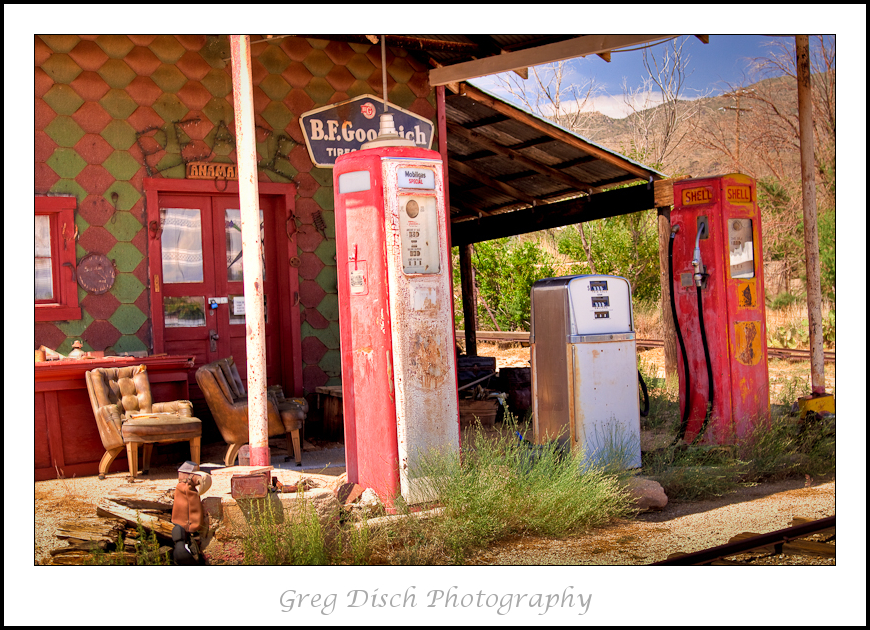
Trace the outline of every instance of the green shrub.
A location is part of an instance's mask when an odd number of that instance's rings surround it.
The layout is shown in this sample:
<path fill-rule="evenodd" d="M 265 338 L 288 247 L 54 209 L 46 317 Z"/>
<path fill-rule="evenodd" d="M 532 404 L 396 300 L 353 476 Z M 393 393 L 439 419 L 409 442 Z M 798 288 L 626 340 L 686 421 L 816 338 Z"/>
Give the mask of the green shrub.
<path fill-rule="evenodd" d="M 430 452 L 412 474 L 413 478 L 422 478 L 443 506 L 443 517 L 426 523 L 428 544 L 437 543 L 451 562 L 461 562 L 472 549 L 482 547 L 507 536 L 525 534 L 561 536 L 604 524 L 613 517 L 622 516 L 631 512 L 631 500 L 616 476 L 593 466 L 581 469 L 582 453 L 563 454 L 557 447 L 541 449 L 532 460 L 529 449 L 514 436 L 515 420 L 508 414 L 506 435 L 496 440 L 485 438 L 479 424 L 463 444 L 463 454 Z"/>
<path fill-rule="evenodd" d="M 328 565 L 331 559 L 319 518 L 312 504 L 303 498 L 300 508 L 289 513 L 284 511 L 280 500 L 268 500 L 272 497 L 265 500 L 251 500 L 248 522 L 248 530 L 243 540 L 244 556 L 244 563 L 251 565 Z"/>
<path fill-rule="evenodd" d="M 766 299 L 767 308 L 774 310 L 779 310 L 787 308 L 793 304 L 801 302 L 803 298 L 785 291 L 772 297 L 768 296 Z"/>

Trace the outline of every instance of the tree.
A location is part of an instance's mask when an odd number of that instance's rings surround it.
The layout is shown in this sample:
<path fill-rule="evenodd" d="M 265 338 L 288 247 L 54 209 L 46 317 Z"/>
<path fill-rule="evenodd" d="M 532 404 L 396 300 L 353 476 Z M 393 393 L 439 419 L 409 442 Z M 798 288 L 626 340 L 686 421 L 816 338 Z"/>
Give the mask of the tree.
<path fill-rule="evenodd" d="M 563 231 L 558 242 L 559 253 L 576 258 L 589 249 L 589 258 L 595 261 L 595 266 L 590 272 L 611 275 L 621 275 L 630 281 L 634 300 L 654 301 L 660 297 L 660 286 L 658 272 L 656 217 L 654 210 L 602 219 L 587 223 L 585 232 L 590 236 L 589 243 L 584 243 L 584 233 L 569 228 Z"/>
<path fill-rule="evenodd" d="M 589 114 L 595 113 L 593 100 L 600 90 L 593 79 L 586 80 L 580 84 L 568 83 L 569 66 L 566 60 L 547 65 L 532 67 L 530 79 L 521 81 L 518 75 L 510 73 L 496 75 L 497 80 L 502 87 L 530 111 L 590 140 L 596 129 Z"/>
<path fill-rule="evenodd" d="M 658 59 L 649 49 L 644 49 L 643 58 L 647 75 L 640 87 L 630 88 L 624 78 L 623 85 L 623 99 L 633 113 L 625 119 L 629 128 L 630 146 L 622 149 L 630 156 L 659 170 L 667 170 L 673 152 L 686 138 L 694 126 L 692 122 L 699 115 L 701 99 L 691 102 L 685 96 L 685 81 L 690 76 L 689 65 L 690 56 L 682 50 L 688 38 L 672 40 Z M 663 208 L 657 218 L 659 260 L 660 306 L 663 315 L 665 370 L 667 378 L 674 378 L 677 373 L 676 333 L 670 307 L 670 283 L 666 255 L 670 228 L 668 208 Z"/>
<path fill-rule="evenodd" d="M 639 160 L 660 168 L 665 168 L 673 152 L 692 130 L 691 121 L 698 116 L 700 99 L 694 102 L 686 99 L 685 82 L 692 72 L 688 71 L 690 56 L 682 50 L 688 38 L 671 40 L 659 57 L 646 48 L 643 52 L 643 61 L 647 74 L 638 87 L 630 87 L 624 77 L 623 82 L 623 100 L 632 113 L 626 119 L 630 136 L 630 146 L 622 150 L 625 152 L 633 152 Z"/>
<path fill-rule="evenodd" d="M 725 157 L 731 167 L 756 178 L 766 260 L 780 262 L 781 283 L 788 287 L 792 278 L 799 277 L 804 267 L 803 222 L 801 198 L 800 147 L 797 105 L 797 74 L 793 37 L 784 37 L 768 42 L 769 54 L 752 60 L 751 77 L 737 86 L 729 85 L 728 100 L 719 97 L 705 108 L 694 126 L 689 144 L 714 151 Z M 832 240 L 833 217 L 826 218 L 828 213 L 834 213 L 835 203 L 836 53 L 833 37 L 814 37 L 811 52 L 812 92 L 816 177 L 818 193 L 820 238 L 823 251 Z M 834 294 L 834 257 L 821 250 L 823 265 L 823 292 L 831 298 Z M 758 81 L 748 87 L 749 79 Z"/>
<path fill-rule="evenodd" d="M 480 315 L 481 329 L 514 330 L 530 330 L 530 293 L 532 285 L 539 279 L 555 276 L 556 272 L 552 259 L 540 250 L 537 244 L 529 241 L 521 242 L 515 236 L 474 244 L 473 262 L 479 299 L 484 308 Z"/>

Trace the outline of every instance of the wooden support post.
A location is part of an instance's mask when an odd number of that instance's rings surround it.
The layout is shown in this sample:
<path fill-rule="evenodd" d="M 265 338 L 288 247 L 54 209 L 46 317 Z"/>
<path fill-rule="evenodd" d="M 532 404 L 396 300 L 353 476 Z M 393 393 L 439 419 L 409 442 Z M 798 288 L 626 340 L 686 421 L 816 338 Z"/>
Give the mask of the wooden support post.
<path fill-rule="evenodd" d="M 472 250 L 472 243 L 459 246 L 461 286 L 465 332 L 466 356 L 477 356 L 476 334 L 477 312 L 476 297 L 474 287 L 474 271 L 471 260 Z"/>
<path fill-rule="evenodd" d="M 670 206 L 657 208 L 657 212 L 661 297 L 661 307 L 663 327 L 665 368 L 665 377 L 669 380 L 677 378 L 677 349 L 675 325 L 670 305 L 671 280 L 669 275 L 668 262 L 668 248 L 670 233 Z"/>

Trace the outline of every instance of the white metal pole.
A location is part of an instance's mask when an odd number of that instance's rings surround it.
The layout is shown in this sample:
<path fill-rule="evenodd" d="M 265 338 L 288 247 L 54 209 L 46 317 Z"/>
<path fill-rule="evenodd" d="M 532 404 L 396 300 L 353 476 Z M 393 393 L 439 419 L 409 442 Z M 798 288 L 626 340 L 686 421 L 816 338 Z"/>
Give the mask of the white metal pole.
<path fill-rule="evenodd" d="M 261 265 L 261 250 L 259 205 L 250 49 L 250 37 L 246 35 L 230 35 L 236 135 L 236 150 L 238 165 L 243 257 L 243 281 L 245 305 L 250 463 L 256 466 L 269 465 L 267 398 L 266 389 L 266 365 L 263 276 Z"/>

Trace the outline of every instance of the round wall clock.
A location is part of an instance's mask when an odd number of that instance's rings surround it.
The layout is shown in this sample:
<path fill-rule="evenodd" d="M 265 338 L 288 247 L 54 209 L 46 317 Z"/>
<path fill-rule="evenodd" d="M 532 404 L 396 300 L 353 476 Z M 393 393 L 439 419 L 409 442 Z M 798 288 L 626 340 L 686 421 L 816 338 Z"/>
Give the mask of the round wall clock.
<path fill-rule="evenodd" d="M 79 285 L 88 292 L 94 294 L 102 294 L 106 292 L 113 286 L 116 275 L 116 270 L 113 262 L 104 255 L 100 254 L 89 254 L 80 261 L 77 268 L 77 280 Z"/>

